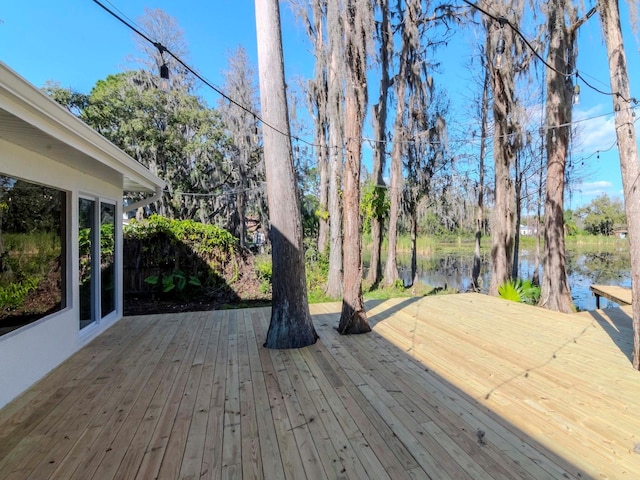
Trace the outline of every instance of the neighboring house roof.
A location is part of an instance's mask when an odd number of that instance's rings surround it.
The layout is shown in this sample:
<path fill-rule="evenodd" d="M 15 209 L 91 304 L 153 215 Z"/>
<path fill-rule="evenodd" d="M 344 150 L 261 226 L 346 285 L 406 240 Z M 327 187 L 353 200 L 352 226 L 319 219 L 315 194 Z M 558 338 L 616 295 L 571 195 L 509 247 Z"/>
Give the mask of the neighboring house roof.
<path fill-rule="evenodd" d="M 99 174 L 107 178 L 112 178 L 117 182 L 122 181 L 122 187 L 124 191 L 136 192 L 159 193 L 166 184 L 150 171 L 38 89 L 0 61 L 0 138 L 65 164 L 91 175 Z"/>

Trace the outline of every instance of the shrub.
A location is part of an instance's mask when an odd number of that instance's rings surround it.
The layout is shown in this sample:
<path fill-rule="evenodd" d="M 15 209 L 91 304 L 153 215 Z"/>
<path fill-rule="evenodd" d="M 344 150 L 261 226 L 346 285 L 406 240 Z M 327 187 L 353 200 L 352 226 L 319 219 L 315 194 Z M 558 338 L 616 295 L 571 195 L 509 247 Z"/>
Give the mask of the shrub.
<path fill-rule="evenodd" d="M 144 282 L 157 287 L 162 294 L 177 293 L 178 296 L 182 298 L 186 297 L 190 292 L 189 290 L 199 289 L 202 285 L 198 278 L 194 276 L 186 274 L 180 270 L 176 269 L 171 274 L 162 274 L 145 278 Z"/>
<path fill-rule="evenodd" d="M 532 305 L 536 305 L 540 298 L 540 287 L 532 283 L 531 280 L 525 279 L 518 279 L 514 280 L 509 280 L 498 287 L 498 294 L 500 298 L 520 303 L 526 303 Z"/>
<path fill-rule="evenodd" d="M 260 283 L 260 289 L 261 293 L 266 294 L 271 292 L 272 284 L 272 263 L 270 257 L 266 256 L 262 256 L 255 259 L 255 269 L 256 275 Z"/>

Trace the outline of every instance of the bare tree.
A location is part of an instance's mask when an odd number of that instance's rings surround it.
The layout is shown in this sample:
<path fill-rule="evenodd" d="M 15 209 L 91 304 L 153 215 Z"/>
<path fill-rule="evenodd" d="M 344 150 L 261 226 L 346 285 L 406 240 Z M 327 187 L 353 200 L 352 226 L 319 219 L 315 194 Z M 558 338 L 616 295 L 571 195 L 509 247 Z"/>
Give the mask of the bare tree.
<path fill-rule="evenodd" d="M 132 61 L 143 64 L 149 71 L 159 75 L 161 66 L 166 65 L 170 74 L 169 79 L 170 88 L 181 88 L 189 90 L 194 86 L 193 78 L 189 73 L 173 56 L 177 57 L 185 61 L 189 55 L 188 46 L 183 31 L 179 26 L 176 19 L 161 9 L 153 9 L 145 8 L 145 14 L 137 18 L 137 22 L 144 33 L 156 43 L 171 51 L 174 56 L 168 54 L 158 47 L 151 44 L 145 39 L 135 33 L 133 38 L 138 51 L 144 55 L 140 58 L 131 58 Z"/>
<path fill-rule="evenodd" d="M 632 296 L 635 300 L 632 305 L 633 311 L 633 367 L 640 370 L 640 300 L 640 241 L 640 186 L 638 182 L 640 175 L 639 153 L 631 104 L 639 102 L 631 97 L 626 57 L 621 28 L 618 0 L 600 0 L 599 7 L 602 29 L 608 54 L 610 80 L 613 93 L 612 97 L 615 113 L 615 123 L 622 177 L 631 259 Z M 635 4 L 636 19 L 637 21 L 637 4 Z M 629 2 L 631 8 L 634 2 Z"/>
<path fill-rule="evenodd" d="M 399 0 L 397 7 L 396 15 L 401 19 L 399 28 L 401 41 L 400 51 L 398 61 L 398 72 L 394 80 L 394 90 L 396 102 L 396 111 L 393 129 L 393 144 L 391 154 L 390 185 L 390 205 L 388 235 L 388 249 L 384 273 L 384 285 L 391 286 L 398 280 L 397 255 L 398 224 L 400 219 L 403 187 L 402 158 L 404 151 L 404 144 L 408 139 L 406 133 L 407 97 L 411 95 L 414 88 L 419 89 L 422 82 L 419 53 L 421 49 L 419 30 L 422 6 L 420 0 L 407 0 L 404 6 Z"/>
<path fill-rule="evenodd" d="M 318 337 L 314 327 L 308 306 L 299 198 L 297 194 L 285 86 L 279 7 L 278 0 L 255 0 L 255 6 L 261 105 L 262 116 L 265 122 L 263 133 L 265 164 L 271 226 L 272 259 L 273 265 L 272 288 L 273 293 L 271 320 L 265 343 L 266 348 L 297 348 L 314 344 Z"/>
<path fill-rule="evenodd" d="M 412 284 L 416 282 L 417 268 L 417 242 L 418 208 L 424 197 L 432 200 L 441 192 L 437 192 L 437 182 L 433 182 L 436 174 L 452 164 L 452 159 L 448 151 L 445 118 L 450 106 L 445 92 L 434 93 L 433 98 L 424 96 L 428 91 L 412 94 L 422 98 L 413 98 L 412 107 L 415 113 L 410 116 L 408 126 L 414 140 L 405 144 L 406 156 L 404 167 L 407 173 L 403 195 L 403 201 L 405 214 L 409 221 L 411 242 L 411 278 Z"/>
<path fill-rule="evenodd" d="M 328 202 L 329 188 L 328 127 L 328 84 L 327 45 L 324 26 L 327 19 L 327 0 L 290 0 L 291 5 L 298 18 L 302 19 L 306 27 L 307 35 L 313 46 L 315 60 L 314 69 L 314 78 L 306 83 L 306 100 L 309 111 L 314 121 L 315 128 L 314 137 L 316 161 L 319 179 L 318 231 L 317 244 L 318 251 L 324 253 L 328 250 L 329 232 Z"/>
<path fill-rule="evenodd" d="M 230 150 L 231 168 L 230 176 L 233 181 L 234 191 L 230 193 L 229 199 L 233 206 L 234 215 L 231 224 L 240 242 L 240 246 L 244 248 L 247 237 L 247 212 L 249 200 L 253 197 L 254 203 L 257 199 L 257 195 L 261 190 L 261 181 L 263 177 L 263 167 L 259 153 L 256 135 L 257 123 L 256 117 L 246 110 L 233 103 L 222 100 L 219 108 L 222 118 L 231 140 Z M 256 92 L 252 81 L 254 74 L 245 51 L 242 47 L 238 47 L 236 51 L 228 57 L 228 69 L 224 73 L 225 83 L 224 87 L 227 94 L 240 104 L 255 111 L 256 99 Z"/>
<path fill-rule="evenodd" d="M 347 150 L 344 177 L 344 287 L 342 309 L 338 330 L 342 334 L 356 334 L 369 332 L 371 328 L 367 320 L 362 293 L 361 237 L 360 218 L 360 181 L 362 134 L 363 124 L 367 106 L 367 48 L 373 20 L 370 0 L 346 0 L 345 17 L 345 51 L 346 79 L 345 134 L 347 142 Z"/>

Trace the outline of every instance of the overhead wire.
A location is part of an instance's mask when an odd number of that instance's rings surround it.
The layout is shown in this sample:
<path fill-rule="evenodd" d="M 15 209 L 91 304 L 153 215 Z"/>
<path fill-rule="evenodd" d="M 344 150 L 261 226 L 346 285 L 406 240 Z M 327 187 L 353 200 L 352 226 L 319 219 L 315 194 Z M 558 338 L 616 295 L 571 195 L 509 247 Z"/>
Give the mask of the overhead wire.
<path fill-rule="evenodd" d="M 311 146 L 320 146 L 284 131 L 266 121 L 256 112 L 238 102 L 208 80 L 161 43 L 153 40 L 139 29 L 134 26 L 128 21 L 123 18 L 98 0 L 92 0 L 94 2 L 119 21 L 158 49 L 161 55 L 165 52 L 183 67 L 207 86 L 217 93 L 227 101 L 253 116 L 256 120 L 260 122 L 265 126 L 280 134 Z"/>
<path fill-rule="evenodd" d="M 513 32 L 517 34 L 536 57 L 549 69 L 567 78 L 575 75 L 576 77 L 581 79 L 589 88 L 601 94 L 609 96 L 615 96 L 623 100 L 628 103 L 632 103 L 638 105 L 638 100 L 632 97 L 628 99 L 618 92 L 607 92 L 596 87 L 586 80 L 582 74 L 576 69 L 571 72 L 561 72 L 547 62 L 537 51 L 523 33 L 504 16 L 496 16 L 469 0 L 461 0 L 466 4 L 482 13 L 484 15 L 499 23 L 501 27 L 506 24 L 511 28 Z M 593 7 L 587 14 L 587 18 L 594 14 L 598 7 Z"/>
<path fill-rule="evenodd" d="M 134 22 L 129 19 L 125 20 L 126 15 L 116 13 L 99 0 L 92 1 L 124 25 L 155 47 L 161 54 L 166 53 L 202 82 L 230 103 L 251 115 L 265 126 L 291 139 L 309 146 L 322 149 L 344 149 L 346 145 L 340 146 L 335 146 L 318 145 L 303 138 L 284 131 L 266 121 L 257 113 L 234 99 L 212 83 L 159 42 L 155 41 L 147 34 L 143 32 L 141 27 L 134 26 Z M 524 35 L 505 18 L 494 15 L 468 0 L 461 0 L 465 3 L 497 22 L 508 25 L 513 31 L 517 33 L 531 50 L 545 66 L 565 76 L 578 75 L 588 87 L 602 94 L 619 96 L 628 102 L 638 104 L 634 98 L 627 100 L 619 94 L 605 92 L 593 86 L 585 80 L 583 76 L 576 71 L 569 74 L 559 72 L 551 66 L 542 58 Z M 442 141 L 435 141 L 421 142 L 429 145 L 458 144 L 473 144 L 483 139 L 475 136 L 470 140 L 464 139 L 458 140 L 450 139 L 446 142 Z M 576 120 L 561 125 L 543 126 L 545 130 L 569 126 L 611 114 L 603 114 Z M 388 139 L 378 140 L 362 136 L 362 140 L 368 142 L 372 148 L 377 144 L 389 144 Z M 401 143 L 414 143 L 419 140 L 420 133 Z M 511 137 L 517 133 L 507 133 L 502 137 Z M 493 135 L 484 137 L 484 139 L 494 139 Z M 109 0 L 104 0 L 112 6 L 114 5 Z M 119 10 L 114 6 L 114 9 Z"/>

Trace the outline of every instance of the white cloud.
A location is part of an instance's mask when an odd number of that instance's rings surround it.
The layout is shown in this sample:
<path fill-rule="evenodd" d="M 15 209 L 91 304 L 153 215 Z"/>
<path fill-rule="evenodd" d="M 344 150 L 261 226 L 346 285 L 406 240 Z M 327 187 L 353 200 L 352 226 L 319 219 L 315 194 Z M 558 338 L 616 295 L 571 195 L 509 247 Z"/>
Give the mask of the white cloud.
<path fill-rule="evenodd" d="M 588 196 L 596 196 L 605 193 L 610 194 L 613 187 L 613 183 L 609 181 L 596 181 L 594 182 L 586 182 L 578 185 L 576 189 L 578 191 L 583 195 Z"/>
<path fill-rule="evenodd" d="M 604 108 L 601 104 L 595 107 L 587 110 L 579 110 L 574 113 L 574 140 L 575 153 L 580 152 L 586 154 L 590 154 L 599 151 L 605 151 L 610 149 L 615 146 L 616 138 L 615 132 L 614 117 L 612 113 L 603 113 Z"/>

